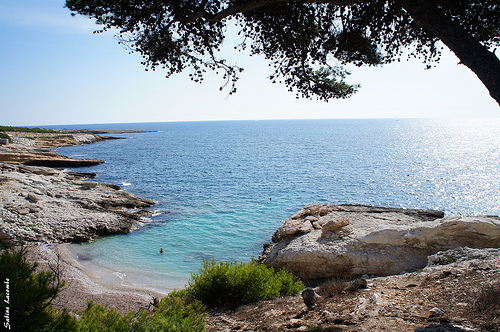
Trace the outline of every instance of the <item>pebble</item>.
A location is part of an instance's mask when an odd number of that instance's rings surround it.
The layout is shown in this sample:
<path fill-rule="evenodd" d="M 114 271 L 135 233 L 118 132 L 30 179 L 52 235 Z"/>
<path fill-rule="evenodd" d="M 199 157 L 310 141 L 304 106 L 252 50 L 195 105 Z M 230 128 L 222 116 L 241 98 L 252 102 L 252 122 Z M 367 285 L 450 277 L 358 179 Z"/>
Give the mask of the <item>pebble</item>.
<path fill-rule="evenodd" d="M 32 193 L 29 193 L 27 196 L 28 199 L 35 203 L 39 202 L 40 199 L 41 198 L 36 195 Z"/>
<path fill-rule="evenodd" d="M 429 310 L 429 312 L 431 317 L 438 317 L 443 315 L 444 313 L 445 312 L 441 309 L 437 307 L 435 307 Z"/>

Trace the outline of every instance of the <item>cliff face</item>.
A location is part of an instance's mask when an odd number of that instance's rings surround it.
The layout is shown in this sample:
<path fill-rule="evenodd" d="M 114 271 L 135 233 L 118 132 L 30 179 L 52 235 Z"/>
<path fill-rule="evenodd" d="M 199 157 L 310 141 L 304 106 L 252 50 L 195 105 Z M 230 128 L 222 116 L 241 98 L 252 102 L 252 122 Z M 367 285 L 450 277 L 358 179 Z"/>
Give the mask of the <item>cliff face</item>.
<path fill-rule="evenodd" d="M 104 161 L 93 159 L 82 159 L 65 157 L 52 152 L 21 152 L 15 151 L 17 152 L 0 152 L 0 162 L 16 164 L 21 164 L 35 166 L 58 167 L 85 167 L 92 166 L 104 163 Z"/>
<path fill-rule="evenodd" d="M 364 274 L 384 276 L 398 274 L 404 271 L 413 271 L 423 268 L 427 263 L 427 256 L 440 251 L 461 247 L 484 248 L 500 248 L 500 217 L 445 217 L 441 211 L 396 209 L 353 205 L 307 205 L 288 220 L 278 229 L 273 237 L 273 243 L 267 245 L 261 260 L 266 266 L 286 269 L 303 279 L 312 279 L 336 277 L 356 277 Z"/>

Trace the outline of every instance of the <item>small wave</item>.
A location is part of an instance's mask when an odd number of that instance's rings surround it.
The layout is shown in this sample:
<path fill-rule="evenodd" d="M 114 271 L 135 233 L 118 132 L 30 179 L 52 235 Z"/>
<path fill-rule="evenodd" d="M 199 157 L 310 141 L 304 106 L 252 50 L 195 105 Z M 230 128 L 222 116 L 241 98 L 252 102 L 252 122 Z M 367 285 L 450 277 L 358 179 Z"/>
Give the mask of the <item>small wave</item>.
<path fill-rule="evenodd" d="M 112 274 L 116 276 L 122 280 L 123 281 L 125 281 L 126 274 L 125 273 L 117 272 L 113 272 Z"/>
<path fill-rule="evenodd" d="M 129 186 L 132 184 L 128 182 L 122 182 L 121 185 L 124 186 Z"/>
<path fill-rule="evenodd" d="M 163 210 L 154 210 L 152 215 L 151 216 L 151 217 L 155 217 L 163 215 L 167 213 L 167 211 Z"/>

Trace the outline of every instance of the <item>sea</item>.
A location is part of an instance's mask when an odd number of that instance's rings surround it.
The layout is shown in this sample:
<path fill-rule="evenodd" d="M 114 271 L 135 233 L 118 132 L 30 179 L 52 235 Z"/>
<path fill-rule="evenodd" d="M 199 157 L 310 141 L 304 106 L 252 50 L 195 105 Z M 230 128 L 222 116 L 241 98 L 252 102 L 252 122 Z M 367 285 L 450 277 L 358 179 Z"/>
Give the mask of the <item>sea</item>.
<path fill-rule="evenodd" d="M 283 222 L 306 204 L 358 204 L 404 208 L 435 209 L 444 211 L 446 215 L 500 215 L 500 118 L 477 119 L 359 119 L 228 121 L 100 124 L 54 127 L 60 128 L 119 129 L 143 130 L 148 132 L 111 135 L 125 139 L 104 141 L 94 144 L 57 148 L 56 152 L 67 156 L 105 160 L 104 164 L 74 170 L 97 173 L 96 181 L 118 185 L 124 190 L 138 196 L 159 202 L 151 208 L 155 213 L 142 227 L 128 234 L 104 237 L 90 243 L 70 245 L 79 263 L 95 271 L 104 282 L 117 280 L 124 285 L 151 288 L 164 293 L 185 287 L 189 282 L 192 273 L 197 273 L 205 260 L 248 262 L 262 253 L 263 244 L 271 241 L 272 235 Z"/>

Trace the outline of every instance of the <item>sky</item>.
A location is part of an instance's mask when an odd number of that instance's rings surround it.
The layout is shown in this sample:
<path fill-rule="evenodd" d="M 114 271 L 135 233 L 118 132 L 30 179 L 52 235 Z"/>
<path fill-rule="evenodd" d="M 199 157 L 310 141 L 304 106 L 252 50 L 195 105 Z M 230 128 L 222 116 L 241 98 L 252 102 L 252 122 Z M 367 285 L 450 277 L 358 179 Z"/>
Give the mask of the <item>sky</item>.
<path fill-rule="evenodd" d="M 77 124 L 226 120 L 302 119 L 361 118 L 444 118 L 467 117 L 500 117 L 500 107 L 490 96 L 477 77 L 466 67 L 458 64 L 458 59 L 447 50 L 440 65 L 428 71 L 418 60 L 375 67 L 353 68 L 347 82 L 362 84 L 359 92 L 349 99 L 325 101 L 298 99 L 283 85 L 271 83 L 267 78 L 271 72 L 266 59 L 253 57 L 231 50 L 238 41 L 237 37 L 228 38 L 223 52 L 229 62 L 245 68 L 237 85 L 238 92 L 231 96 L 228 89 L 218 91 L 223 82 L 222 77 L 210 74 L 205 79 L 203 85 L 189 81 L 188 71 L 166 79 L 161 70 L 146 72 L 139 54 L 131 54 L 115 41 L 113 33 L 93 34 L 97 27 L 92 20 L 80 16 L 72 17 L 63 0 L 0 0 L 0 125 L 23 126 L 41 126 Z"/>

